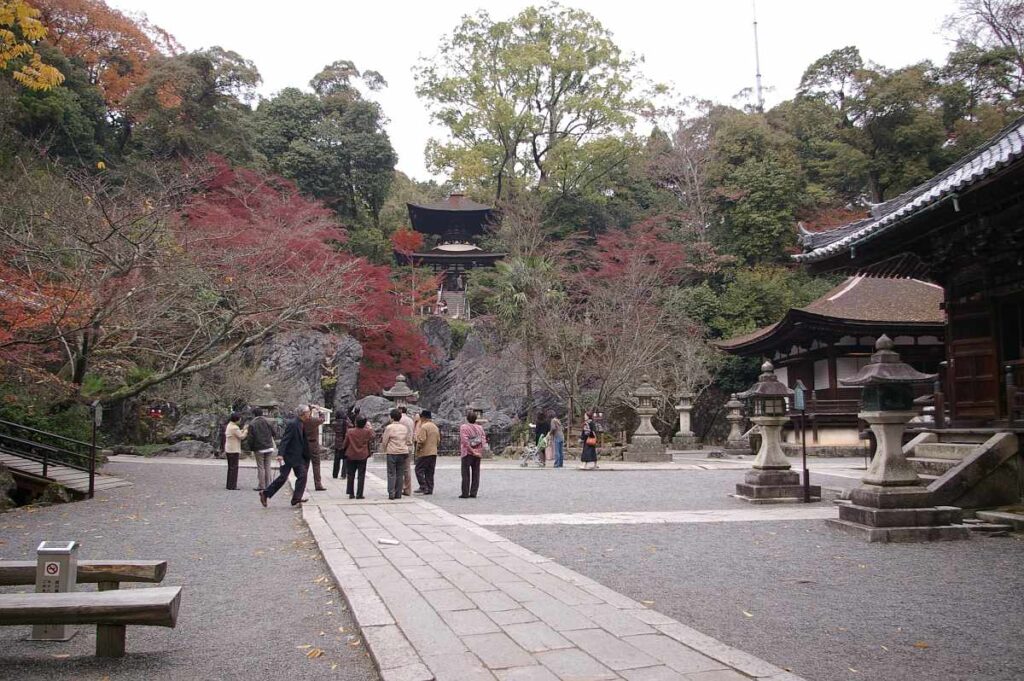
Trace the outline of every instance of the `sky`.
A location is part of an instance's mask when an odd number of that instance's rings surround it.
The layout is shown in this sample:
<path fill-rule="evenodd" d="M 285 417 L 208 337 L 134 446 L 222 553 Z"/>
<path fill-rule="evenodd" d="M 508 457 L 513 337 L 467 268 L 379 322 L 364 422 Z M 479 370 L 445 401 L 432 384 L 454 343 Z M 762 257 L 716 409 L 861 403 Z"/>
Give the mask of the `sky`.
<path fill-rule="evenodd" d="M 431 124 L 425 102 L 416 97 L 412 68 L 419 60 L 436 54 L 440 39 L 456 28 L 462 16 L 484 9 L 496 20 L 506 19 L 535 2 L 480 0 L 438 0 L 411 2 L 388 0 L 274 0 L 108 0 L 109 4 L 124 11 L 145 13 L 151 21 L 170 32 L 189 51 L 217 45 L 235 51 L 255 63 L 263 78 L 262 97 L 290 86 L 308 88 L 308 81 L 327 64 L 340 59 L 352 60 L 359 69 L 379 70 L 390 86 L 373 96 L 389 119 L 388 132 L 399 158 L 398 169 L 420 181 L 432 177 L 425 166 L 424 149 L 430 137 L 444 137 L 444 130 Z M 761 69 L 767 106 L 791 98 L 805 68 L 822 55 L 848 45 L 856 45 L 865 59 L 891 68 L 930 59 L 942 63 L 952 46 L 942 29 L 943 19 L 954 11 L 957 0 L 758 0 L 757 9 Z M 579 0 L 561 3 L 588 11 L 602 22 L 622 50 L 643 57 L 642 72 L 652 81 L 669 84 L 680 94 L 729 103 L 740 90 L 754 86 L 753 0 Z"/>

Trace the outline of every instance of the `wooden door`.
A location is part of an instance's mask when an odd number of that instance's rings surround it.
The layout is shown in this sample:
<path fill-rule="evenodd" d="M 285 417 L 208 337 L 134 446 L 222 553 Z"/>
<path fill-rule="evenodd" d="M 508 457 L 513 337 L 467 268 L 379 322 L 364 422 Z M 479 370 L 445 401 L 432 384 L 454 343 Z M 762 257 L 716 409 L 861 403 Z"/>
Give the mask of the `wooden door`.
<path fill-rule="evenodd" d="M 959 425 L 972 425 L 990 422 L 999 417 L 999 379 L 997 346 L 993 331 L 993 317 L 988 305 L 982 301 L 972 301 L 950 305 L 948 342 L 949 352 L 949 389 L 951 400 L 952 420 Z"/>

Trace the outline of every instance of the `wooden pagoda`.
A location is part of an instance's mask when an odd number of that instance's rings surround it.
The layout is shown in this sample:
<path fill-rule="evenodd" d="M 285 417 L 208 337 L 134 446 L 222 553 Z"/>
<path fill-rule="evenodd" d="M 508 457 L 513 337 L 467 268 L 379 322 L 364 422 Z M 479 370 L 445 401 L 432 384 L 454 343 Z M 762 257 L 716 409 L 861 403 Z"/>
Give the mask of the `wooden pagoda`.
<path fill-rule="evenodd" d="M 428 267 L 435 273 L 443 275 L 434 313 L 466 318 L 470 315 L 465 294 L 471 271 L 483 267 L 491 267 L 506 254 L 484 251 L 478 244 L 495 215 L 492 207 L 472 201 L 460 193 L 453 193 L 443 201 L 426 204 L 407 203 L 410 220 L 413 230 L 424 235 L 434 246 L 426 251 L 409 253 L 395 252 L 396 260 L 401 264 L 411 264 Z"/>

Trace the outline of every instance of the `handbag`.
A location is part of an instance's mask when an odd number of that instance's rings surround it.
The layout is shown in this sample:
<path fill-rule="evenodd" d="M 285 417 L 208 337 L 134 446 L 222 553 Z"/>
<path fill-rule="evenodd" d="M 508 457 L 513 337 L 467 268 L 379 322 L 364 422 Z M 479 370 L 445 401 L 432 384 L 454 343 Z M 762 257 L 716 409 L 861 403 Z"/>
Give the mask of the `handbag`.
<path fill-rule="evenodd" d="M 585 440 L 585 444 L 589 446 L 596 446 L 597 444 L 597 440 L 596 436 L 592 435 L 589 435 Z"/>

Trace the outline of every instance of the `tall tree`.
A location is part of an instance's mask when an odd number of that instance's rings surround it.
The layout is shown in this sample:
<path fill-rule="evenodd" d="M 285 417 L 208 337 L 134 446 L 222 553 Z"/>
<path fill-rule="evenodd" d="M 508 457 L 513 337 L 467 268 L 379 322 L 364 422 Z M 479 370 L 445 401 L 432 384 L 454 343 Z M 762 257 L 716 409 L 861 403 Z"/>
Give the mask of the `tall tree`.
<path fill-rule="evenodd" d="M 450 141 L 432 141 L 427 150 L 430 163 L 437 170 L 451 172 L 455 182 L 487 188 L 499 201 L 517 186 L 537 182 L 544 185 L 551 175 L 553 158 L 564 164 L 570 156 L 579 156 L 571 165 L 605 166 L 621 162 L 620 156 L 587 146 L 593 139 L 625 133 L 646 103 L 633 92 L 637 83 L 636 59 L 622 53 L 609 32 L 589 13 L 552 3 L 543 7 L 529 7 L 507 21 L 495 21 L 485 10 L 464 18 L 450 37 L 444 39 L 436 57 L 422 62 L 416 72 L 418 94 L 429 101 L 434 119 L 449 130 Z"/>
<path fill-rule="evenodd" d="M 9 72 L 11 77 L 20 85 L 32 90 L 47 90 L 61 83 L 64 77 L 58 69 L 44 61 L 34 47 L 34 43 L 47 35 L 46 25 L 40 20 L 40 13 L 38 9 L 24 0 L 0 0 L 0 72 Z"/>

